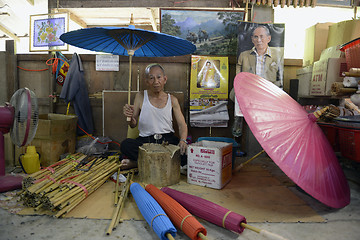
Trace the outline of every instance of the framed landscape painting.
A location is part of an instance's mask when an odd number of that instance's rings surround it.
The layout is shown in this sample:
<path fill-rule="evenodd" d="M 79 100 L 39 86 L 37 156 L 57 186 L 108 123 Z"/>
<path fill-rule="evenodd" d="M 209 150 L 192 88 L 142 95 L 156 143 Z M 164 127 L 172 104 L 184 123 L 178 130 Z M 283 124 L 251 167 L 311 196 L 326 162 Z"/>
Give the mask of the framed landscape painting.
<path fill-rule="evenodd" d="M 30 35 L 29 48 L 31 52 L 38 51 L 63 51 L 68 50 L 68 45 L 60 40 L 60 36 L 64 33 L 68 31 L 69 22 L 68 13 L 63 13 L 57 14 L 52 14 L 30 15 Z"/>
<path fill-rule="evenodd" d="M 243 21 L 245 17 L 245 11 L 237 10 L 201 10 L 193 9 L 189 10 L 169 9 L 160 9 L 160 31 L 163 33 L 179 37 L 187 40 L 196 45 L 197 49 L 193 54 L 196 55 L 236 55 L 237 49 L 237 26 L 239 21 Z"/>

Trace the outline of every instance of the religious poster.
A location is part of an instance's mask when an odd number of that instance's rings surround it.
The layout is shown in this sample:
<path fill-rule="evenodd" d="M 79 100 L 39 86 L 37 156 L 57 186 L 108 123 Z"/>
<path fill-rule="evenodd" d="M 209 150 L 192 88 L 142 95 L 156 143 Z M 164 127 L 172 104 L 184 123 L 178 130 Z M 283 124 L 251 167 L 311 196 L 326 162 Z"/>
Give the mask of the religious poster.
<path fill-rule="evenodd" d="M 193 127 L 227 127 L 229 116 L 227 109 L 228 95 L 228 57 L 203 56 L 193 55 L 191 62 L 190 100 L 190 125 Z"/>

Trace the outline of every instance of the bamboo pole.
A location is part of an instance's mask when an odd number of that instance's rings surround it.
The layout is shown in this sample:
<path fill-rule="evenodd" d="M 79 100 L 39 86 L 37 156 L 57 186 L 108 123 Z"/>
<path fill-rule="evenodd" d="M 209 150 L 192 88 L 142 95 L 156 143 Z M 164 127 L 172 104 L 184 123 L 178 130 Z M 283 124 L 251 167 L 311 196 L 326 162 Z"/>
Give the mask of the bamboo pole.
<path fill-rule="evenodd" d="M 247 164 L 249 163 L 260 155 L 266 151 L 264 150 L 261 151 L 252 157 L 248 160 L 243 163 L 242 163 L 233 170 L 234 173 L 237 172 L 243 167 Z"/>
<path fill-rule="evenodd" d="M 118 200 L 119 183 L 120 169 L 120 168 L 119 168 L 117 172 L 116 183 L 115 189 L 114 200 L 114 204 L 116 207 Z"/>
<path fill-rule="evenodd" d="M 121 194 L 119 198 L 116 206 L 117 206 L 113 213 L 112 219 L 107 230 L 106 235 L 110 235 L 112 232 L 117 226 L 119 222 L 122 211 L 123 210 L 125 201 L 124 201 L 128 194 L 129 190 L 131 184 L 130 184 L 133 178 L 134 174 L 134 172 L 129 172 Z"/>
<path fill-rule="evenodd" d="M 167 238 L 170 240 L 175 240 L 173 236 L 169 233 L 166 233 Z"/>
<path fill-rule="evenodd" d="M 129 180 L 126 184 L 126 186 L 124 190 L 121 195 L 120 205 L 121 205 L 118 213 L 117 216 L 114 226 L 115 229 L 120 222 L 120 217 L 122 213 L 125 204 L 125 200 L 128 195 L 130 188 L 131 183 L 129 183 L 133 180 L 134 174 L 134 172 L 130 172 L 128 175 Z"/>

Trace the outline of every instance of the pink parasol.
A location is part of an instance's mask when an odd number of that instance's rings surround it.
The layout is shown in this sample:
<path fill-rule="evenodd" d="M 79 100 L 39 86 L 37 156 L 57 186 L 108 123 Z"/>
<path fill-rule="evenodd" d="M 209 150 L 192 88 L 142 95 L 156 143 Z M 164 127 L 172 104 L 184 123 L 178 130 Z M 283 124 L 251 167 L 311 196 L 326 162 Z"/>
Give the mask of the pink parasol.
<path fill-rule="evenodd" d="M 318 200 L 327 205 L 334 208 L 341 208 L 349 204 L 350 200 L 350 192 L 348 183 L 341 168 L 337 158 L 330 144 L 320 128 L 316 123 L 317 117 L 317 113 L 313 114 L 309 114 L 293 99 L 277 86 L 266 80 L 256 75 L 247 72 L 243 72 L 236 75 L 234 82 L 234 88 L 236 97 L 247 124 L 258 141 L 269 156 L 280 168 L 284 173 L 306 192 Z"/>

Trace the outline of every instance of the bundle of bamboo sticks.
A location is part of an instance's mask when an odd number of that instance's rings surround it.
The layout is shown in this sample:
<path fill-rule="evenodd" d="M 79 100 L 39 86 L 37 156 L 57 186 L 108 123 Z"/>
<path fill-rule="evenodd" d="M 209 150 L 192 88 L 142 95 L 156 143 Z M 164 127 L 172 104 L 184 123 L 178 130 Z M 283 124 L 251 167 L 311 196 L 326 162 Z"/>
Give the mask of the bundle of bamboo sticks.
<path fill-rule="evenodd" d="M 115 199 L 114 204 L 116 207 L 113 211 L 112 219 L 108 227 L 106 234 L 110 235 L 114 229 L 116 229 L 117 225 L 121 222 L 121 219 L 120 219 L 122 211 L 124 207 L 125 201 L 129 192 L 130 186 L 135 173 L 136 171 L 137 173 L 137 169 L 133 169 L 128 171 L 127 170 L 126 180 L 124 184 L 122 184 L 121 194 L 119 196 L 119 190 L 118 188 L 120 171 L 118 171 L 117 178 L 116 187 L 114 197 L 115 195 L 114 201 Z M 125 174 L 125 172 L 122 173 Z"/>
<path fill-rule="evenodd" d="M 21 194 L 21 198 L 25 206 L 31 207 L 35 210 L 45 209 L 54 212 L 56 217 L 60 217 L 72 210 L 83 200 L 107 181 L 109 177 L 119 169 L 121 165 L 117 156 L 105 158 L 98 157 L 88 157 L 80 153 L 70 155 L 64 159 L 56 163 L 51 166 L 30 175 L 23 180 L 23 190 Z M 87 157 L 85 165 L 78 169 L 79 163 Z"/>

